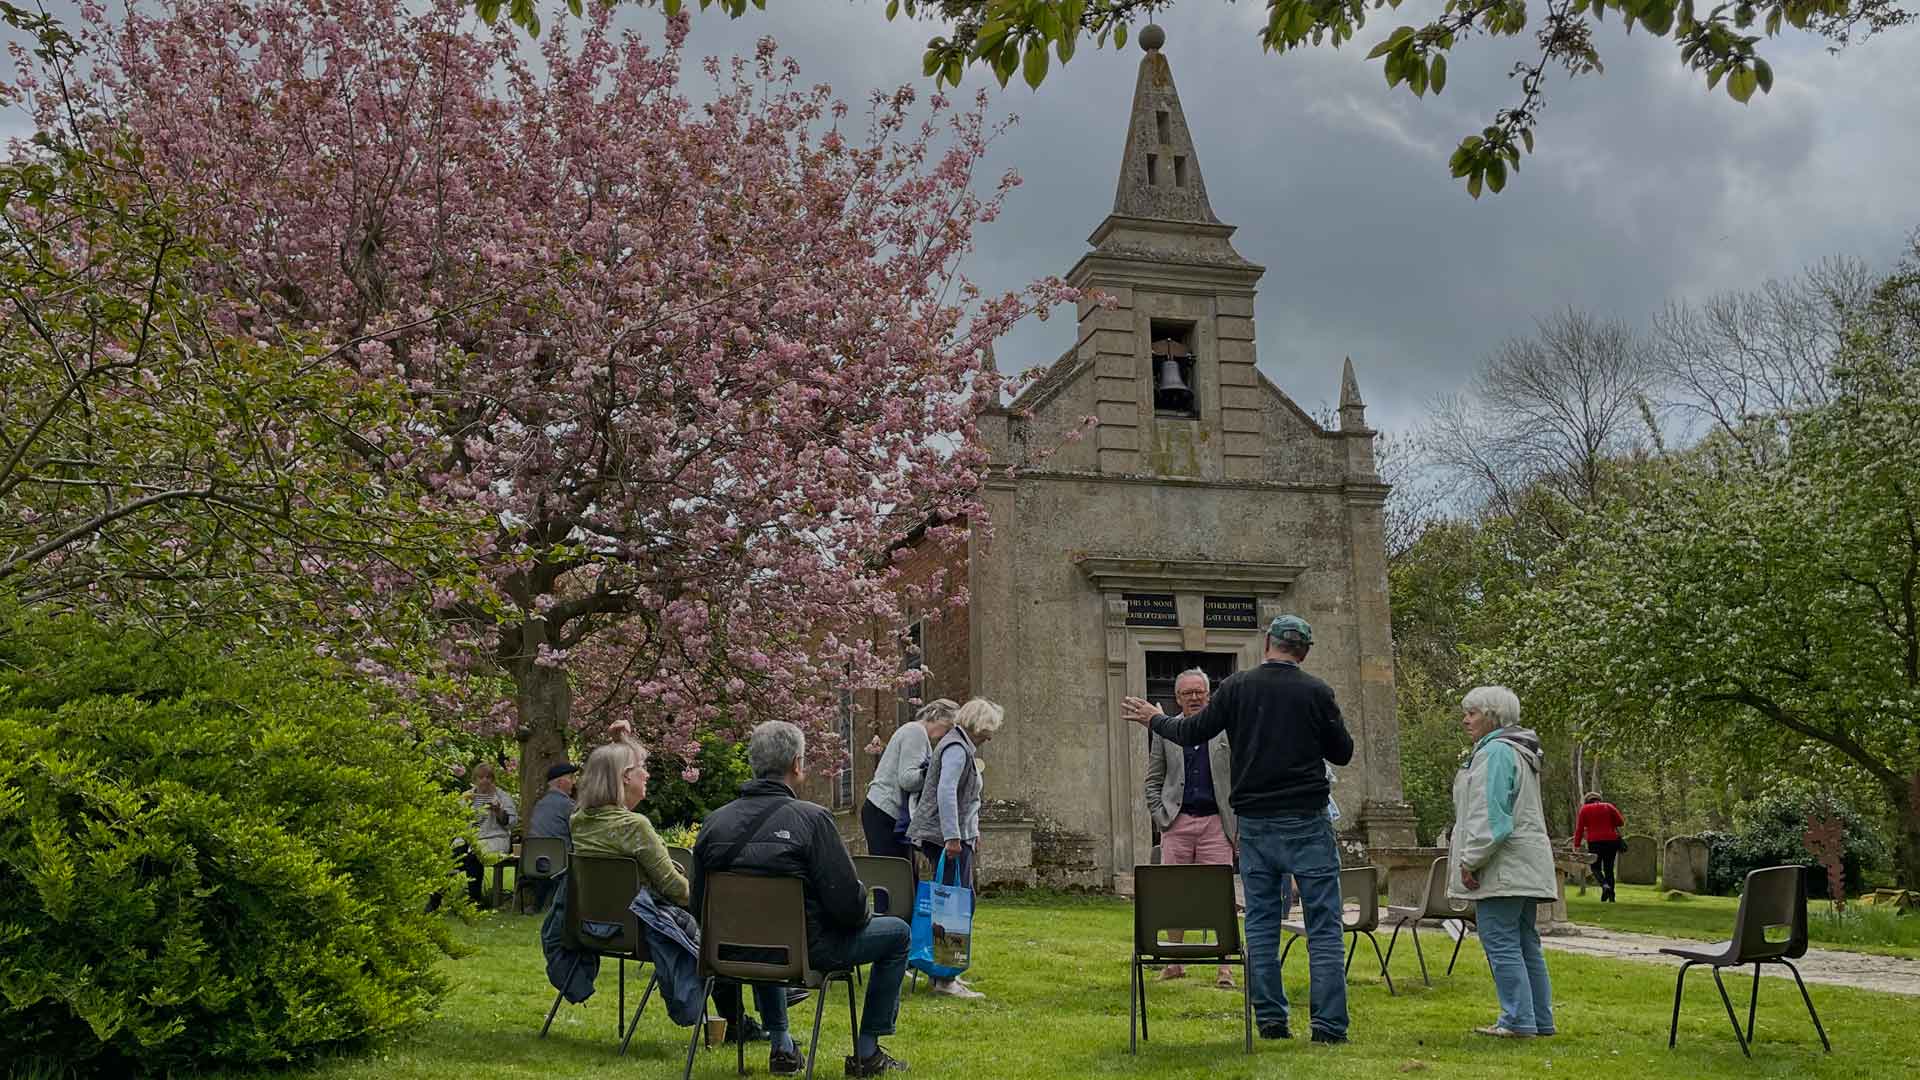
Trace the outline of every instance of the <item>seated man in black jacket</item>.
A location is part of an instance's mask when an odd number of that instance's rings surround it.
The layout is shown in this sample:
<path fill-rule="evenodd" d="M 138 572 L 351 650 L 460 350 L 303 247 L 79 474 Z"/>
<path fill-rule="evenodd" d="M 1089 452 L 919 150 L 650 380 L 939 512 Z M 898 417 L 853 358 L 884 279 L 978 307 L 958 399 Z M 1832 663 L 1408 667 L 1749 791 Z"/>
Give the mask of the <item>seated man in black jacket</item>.
<path fill-rule="evenodd" d="M 804 734 L 784 720 L 758 724 L 750 737 L 748 757 L 755 778 L 742 786 L 740 797 L 711 814 L 702 825 L 694 851 L 692 902 L 695 913 L 703 910 L 707 874 L 727 872 L 798 878 L 804 882 L 809 959 L 817 970 L 833 970 L 871 963 L 854 1056 L 846 1059 L 846 1076 L 864 1077 L 907 1068 L 878 1045 L 878 1037 L 893 1034 L 909 947 L 909 925 L 898 917 L 870 916 L 867 893 L 828 809 L 794 797 L 794 790 L 803 779 Z M 778 988 L 755 987 L 756 1000 L 771 1040 L 769 1073 L 792 1076 L 803 1068 L 803 1059 L 787 1030 L 786 999 Z"/>

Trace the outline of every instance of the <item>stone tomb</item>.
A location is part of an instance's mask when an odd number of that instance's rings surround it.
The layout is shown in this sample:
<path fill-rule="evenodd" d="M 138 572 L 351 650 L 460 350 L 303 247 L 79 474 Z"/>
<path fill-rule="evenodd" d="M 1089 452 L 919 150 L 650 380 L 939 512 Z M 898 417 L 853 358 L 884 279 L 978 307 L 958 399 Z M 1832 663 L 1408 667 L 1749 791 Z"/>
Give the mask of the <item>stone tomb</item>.
<path fill-rule="evenodd" d="M 1625 849 L 1620 853 L 1616 865 L 1616 878 L 1620 884 L 1656 885 L 1660 859 L 1660 848 L 1657 840 L 1651 836 L 1642 834 L 1625 836 Z"/>
<path fill-rule="evenodd" d="M 1665 846 L 1662 875 L 1665 888 L 1692 893 L 1703 893 L 1707 882 L 1709 850 L 1705 841 L 1697 836 L 1680 836 L 1669 839 Z"/>

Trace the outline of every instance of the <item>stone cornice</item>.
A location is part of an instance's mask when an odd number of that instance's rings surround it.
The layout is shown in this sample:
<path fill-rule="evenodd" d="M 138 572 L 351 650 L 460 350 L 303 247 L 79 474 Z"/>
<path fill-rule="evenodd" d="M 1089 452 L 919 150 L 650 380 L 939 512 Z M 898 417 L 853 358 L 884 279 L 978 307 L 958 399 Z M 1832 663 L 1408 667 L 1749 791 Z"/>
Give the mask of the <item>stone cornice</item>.
<path fill-rule="evenodd" d="M 1140 591 L 1145 592 L 1182 591 L 1271 595 L 1285 592 L 1306 567 L 1292 564 L 1175 559 L 1104 554 L 1087 554 L 1075 559 L 1080 569 L 1102 592 Z"/>
<path fill-rule="evenodd" d="M 1222 480 L 1137 474 L 1116 474 L 1093 472 L 1042 471 L 1019 467 L 1012 478 L 1006 476 L 1007 462 L 994 462 L 989 467 L 988 487 L 1005 489 L 1027 481 L 1046 481 L 1076 483 L 1102 483 L 1334 495 L 1367 501 L 1385 498 L 1390 486 L 1373 481 L 1310 482 L 1238 479 Z"/>

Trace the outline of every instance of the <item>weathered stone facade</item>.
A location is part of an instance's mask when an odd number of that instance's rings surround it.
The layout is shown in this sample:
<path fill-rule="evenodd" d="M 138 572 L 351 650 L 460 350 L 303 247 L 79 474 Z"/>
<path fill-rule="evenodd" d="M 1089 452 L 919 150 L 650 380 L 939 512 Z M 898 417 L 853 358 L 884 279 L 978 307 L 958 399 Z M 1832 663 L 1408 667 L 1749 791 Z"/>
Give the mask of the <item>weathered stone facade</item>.
<path fill-rule="evenodd" d="M 1235 671 L 1259 664 L 1266 622 L 1286 611 L 1310 620 L 1317 640 L 1306 667 L 1335 687 L 1358 748 L 1334 787 L 1344 831 L 1383 846 L 1412 845 L 1412 814 L 1402 802 L 1382 514 L 1385 495 L 1351 363 L 1344 369 L 1338 428 L 1326 429 L 1258 371 L 1253 298 L 1264 268 L 1244 259 L 1229 242 L 1235 229 L 1214 217 L 1167 60 L 1156 48 L 1140 66 L 1114 210 L 1098 227 L 1068 280 L 1108 298 L 1079 304 L 1076 342 L 1013 406 L 983 422 L 996 467 L 987 490 L 992 531 L 946 569 L 964 581 L 973 599 L 968 613 L 923 625 L 928 696 L 989 696 L 1007 707 L 1008 723 L 981 755 L 989 798 L 1006 802 L 1005 819 L 1034 822 L 1032 843 L 999 845 L 1033 852 L 1030 866 L 989 839 L 982 847 L 986 877 L 1107 884 L 1148 859 L 1152 835 L 1143 795 L 1146 735 L 1120 718 L 1121 698 L 1146 692 L 1153 673 L 1198 654 Z M 875 694 L 861 739 L 891 731 L 895 708 Z M 1169 360 L 1189 394 L 1163 393 Z M 873 756 L 855 752 L 861 793 Z M 1067 439 L 1091 415 L 1100 422 L 1086 439 Z"/>

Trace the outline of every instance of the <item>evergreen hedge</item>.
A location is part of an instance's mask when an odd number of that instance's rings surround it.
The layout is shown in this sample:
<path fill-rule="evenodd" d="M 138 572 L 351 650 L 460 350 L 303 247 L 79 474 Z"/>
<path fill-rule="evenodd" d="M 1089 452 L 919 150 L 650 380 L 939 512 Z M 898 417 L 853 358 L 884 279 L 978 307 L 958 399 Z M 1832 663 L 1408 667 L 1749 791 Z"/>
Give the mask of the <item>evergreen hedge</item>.
<path fill-rule="evenodd" d="M 468 817 L 438 786 L 392 710 L 365 697 L 362 686 L 316 656 L 283 652 L 237 655 L 208 638 L 161 639 L 69 621 L 0 629 L 0 936 L 0 1060 L 41 1072 L 122 1075 L 174 1074 L 212 1067 L 298 1062 L 320 1051 L 397 1031 L 429 1014 L 445 987 L 435 965 L 453 946 L 443 918 L 426 914 L 428 896 L 451 885 L 449 845 Z"/>

